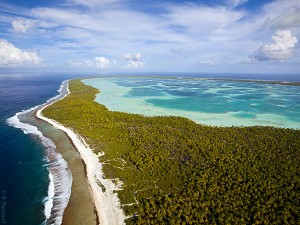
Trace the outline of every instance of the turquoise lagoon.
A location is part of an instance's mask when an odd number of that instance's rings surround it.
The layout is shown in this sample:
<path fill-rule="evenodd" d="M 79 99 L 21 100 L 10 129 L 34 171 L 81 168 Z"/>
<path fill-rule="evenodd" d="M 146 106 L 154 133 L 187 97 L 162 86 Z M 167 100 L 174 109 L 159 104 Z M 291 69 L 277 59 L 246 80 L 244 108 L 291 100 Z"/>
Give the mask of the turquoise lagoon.
<path fill-rule="evenodd" d="M 256 125 L 282 127 L 287 128 L 300 129 L 300 86 L 286 85 L 271 83 L 266 83 L 246 81 L 221 80 L 186 78 L 128 77 L 102 77 L 82 80 L 85 84 L 93 86 L 101 91 L 96 97 L 95 101 L 106 106 L 109 110 L 141 114 L 147 116 L 166 115 L 183 116 L 201 124 L 217 126 L 252 126 Z"/>

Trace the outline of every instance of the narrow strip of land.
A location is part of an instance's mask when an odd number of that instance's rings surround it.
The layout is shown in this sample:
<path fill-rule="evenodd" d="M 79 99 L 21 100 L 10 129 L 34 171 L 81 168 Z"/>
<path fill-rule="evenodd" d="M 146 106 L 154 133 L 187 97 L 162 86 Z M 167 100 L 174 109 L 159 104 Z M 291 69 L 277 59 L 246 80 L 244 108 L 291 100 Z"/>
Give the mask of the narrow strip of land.
<path fill-rule="evenodd" d="M 71 195 L 67 206 L 64 213 L 62 224 L 65 225 L 73 225 L 98 224 L 98 217 L 95 208 L 94 200 L 90 189 L 86 174 L 86 166 L 79 153 L 73 144 L 70 138 L 62 131 L 56 128 L 52 125 L 45 121 L 41 119 L 41 117 L 36 115 L 39 108 L 27 114 L 27 119 L 29 123 L 37 127 L 43 134 L 45 136 L 49 138 L 54 142 L 56 146 L 56 150 L 67 162 L 70 170 L 72 174 L 72 184 Z"/>
<path fill-rule="evenodd" d="M 96 223 L 103 225 L 119 225 L 124 224 L 125 216 L 122 209 L 120 207 L 119 199 L 116 191 L 121 189 L 120 188 L 119 184 L 109 179 L 105 179 L 102 170 L 102 165 L 99 161 L 99 155 L 96 155 L 90 147 L 86 144 L 85 140 L 72 130 L 57 122 L 42 115 L 41 111 L 53 103 L 49 103 L 36 111 L 36 117 L 50 124 L 57 129 L 63 132 L 64 134 L 78 151 L 79 155 L 84 166 L 84 170 L 88 183 L 89 188 L 85 187 L 86 190 L 91 190 L 92 196 L 92 201 L 89 202 L 94 204 L 94 217 L 96 213 Z M 78 210 L 77 205 L 83 202 L 75 200 L 74 209 L 72 213 L 78 214 L 79 217 L 82 212 Z M 75 224 L 93 224 L 95 223 L 89 222 L 81 222 Z M 71 201 L 73 199 L 70 199 L 70 204 L 72 204 Z M 71 196 L 73 195 L 73 187 Z M 67 157 L 66 160 L 69 162 Z M 73 173 L 72 169 L 70 168 Z M 76 193 L 75 196 L 76 199 Z"/>
<path fill-rule="evenodd" d="M 93 199 L 87 179 L 85 169 L 85 165 L 76 149 L 68 137 L 65 133 L 57 129 L 51 125 L 41 120 L 36 120 L 39 129 L 45 136 L 49 138 L 55 143 L 57 152 L 61 154 L 63 158 L 67 161 L 69 169 L 71 170 L 73 180 L 72 183 L 71 195 L 67 206 L 64 213 L 62 225 L 70 225 L 97 224 L 97 217 L 94 204 Z"/>

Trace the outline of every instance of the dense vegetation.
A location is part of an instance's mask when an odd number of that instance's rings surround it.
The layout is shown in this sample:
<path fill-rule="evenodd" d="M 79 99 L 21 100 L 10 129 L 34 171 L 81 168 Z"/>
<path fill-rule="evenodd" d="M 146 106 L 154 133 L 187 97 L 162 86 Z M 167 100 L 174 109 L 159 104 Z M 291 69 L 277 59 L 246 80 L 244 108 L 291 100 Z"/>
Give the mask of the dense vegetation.
<path fill-rule="evenodd" d="M 127 224 L 279 224 L 300 224 L 300 163 L 300 130 L 282 129 L 271 127 L 215 127 L 200 125 L 188 119 L 179 117 L 146 117 L 139 115 L 110 111 L 104 106 L 93 101 L 98 90 L 84 84 L 78 80 L 73 80 L 69 82 L 71 94 L 62 100 L 50 106 L 43 111 L 44 115 L 72 128 L 85 138 L 95 152 L 104 151 L 106 155 L 100 157 L 107 178 L 118 178 L 124 182 L 124 190 L 118 192 L 123 207 L 127 215 L 134 215 L 126 220 Z"/>

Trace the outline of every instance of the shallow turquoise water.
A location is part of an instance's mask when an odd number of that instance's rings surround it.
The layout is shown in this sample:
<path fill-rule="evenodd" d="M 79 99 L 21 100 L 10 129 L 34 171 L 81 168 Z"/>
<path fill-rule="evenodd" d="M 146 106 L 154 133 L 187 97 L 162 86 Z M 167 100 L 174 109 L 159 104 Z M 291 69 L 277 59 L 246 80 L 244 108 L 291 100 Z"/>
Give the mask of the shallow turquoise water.
<path fill-rule="evenodd" d="M 183 116 L 191 119 L 198 123 L 210 125 L 225 126 L 247 126 L 258 125 L 284 127 L 300 129 L 300 86 L 294 86 L 275 84 L 266 84 L 254 82 L 246 82 L 222 80 L 192 79 L 172 78 L 130 77 L 112 77 L 108 78 L 97 78 L 84 80 L 84 83 L 101 90 L 101 94 L 97 95 L 95 100 L 100 103 L 105 105 L 110 110 L 142 114 L 151 116 L 156 115 L 172 115 Z"/>

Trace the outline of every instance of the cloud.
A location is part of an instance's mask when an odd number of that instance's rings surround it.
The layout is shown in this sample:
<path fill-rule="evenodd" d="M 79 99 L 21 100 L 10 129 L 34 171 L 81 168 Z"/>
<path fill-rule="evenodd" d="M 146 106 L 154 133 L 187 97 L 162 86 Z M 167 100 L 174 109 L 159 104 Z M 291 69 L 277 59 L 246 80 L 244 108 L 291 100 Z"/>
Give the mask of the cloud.
<path fill-rule="evenodd" d="M 173 48 L 169 51 L 171 51 L 171 53 L 178 55 L 184 53 L 184 48 L 182 47 L 178 48 L 178 47 L 174 48 Z"/>
<path fill-rule="evenodd" d="M 134 54 L 130 53 L 127 53 L 123 54 L 123 60 L 124 58 L 127 62 L 127 64 L 125 68 L 132 69 L 140 69 L 145 67 L 145 62 L 142 61 L 141 58 L 142 57 L 140 53 L 136 53 Z"/>
<path fill-rule="evenodd" d="M 200 65 L 204 65 L 211 66 L 215 65 L 215 62 L 213 60 L 209 59 L 203 59 L 201 60 L 196 64 Z"/>
<path fill-rule="evenodd" d="M 32 14 L 38 19 L 49 23 L 56 26 L 47 33 L 53 35 L 54 39 L 66 40 L 74 42 L 85 48 L 85 53 L 94 55 L 100 52 L 106 55 L 110 55 L 114 58 L 119 56 L 120 52 L 124 52 L 131 48 L 135 48 L 148 54 L 152 55 L 151 59 L 154 63 L 161 64 L 163 61 L 171 63 L 175 61 L 170 53 L 185 55 L 189 57 L 196 54 L 196 57 L 200 57 L 202 52 L 211 53 L 225 51 L 227 55 L 233 45 L 236 46 L 241 43 L 247 45 L 245 38 L 254 33 L 245 22 L 242 26 L 237 26 L 237 23 L 246 13 L 220 6 L 215 8 L 202 5 L 192 4 L 163 4 L 161 12 L 155 13 L 140 11 L 125 7 L 113 8 L 100 7 L 92 10 L 87 9 L 83 10 L 78 7 L 70 9 L 48 8 L 36 8 L 32 10 Z M 133 65 L 141 67 L 143 63 L 129 63 L 129 67 L 134 67 Z M 184 46 L 184 51 L 177 47 Z M 152 48 L 156 49 L 155 54 Z M 101 42 L 98 41 L 101 36 Z"/>
<path fill-rule="evenodd" d="M 276 43 L 272 44 L 267 44 L 262 46 L 251 56 L 250 57 L 255 59 L 259 61 L 280 60 L 284 60 L 294 55 L 294 49 L 298 41 L 296 37 L 292 35 L 291 31 L 287 30 L 281 30 L 276 32 L 276 34 L 271 37 L 274 41 Z"/>
<path fill-rule="evenodd" d="M 169 8 L 170 12 L 165 16 L 169 19 L 169 23 L 175 27 L 180 27 L 184 30 L 189 32 L 193 34 L 200 34 L 204 37 L 220 29 L 225 28 L 229 26 L 234 24 L 246 14 L 244 12 L 232 10 L 225 7 L 210 7 L 199 5 L 185 5 L 183 6 L 174 6 Z"/>
<path fill-rule="evenodd" d="M 36 21 L 25 19 L 16 19 L 18 20 L 14 20 L 11 24 L 13 29 L 12 30 L 13 32 L 20 33 L 25 33 L 29 31 L 31 29 L 36 25 Z"/>
<path fill-rule="evenodd" d="M 117 67 L 119 67 L 119 65 L 117 61 L 118 60 L 112 60 L 112 64 Z"/>
<path fill-rule="evenodd" d="M 264 5 L 263 10 L 264 14 L 267 15 L 267 18 L 272 19 L 274 19 L 283 15 L 287 13 L 294 8 L 298 8 L 300 7 L 300 3 L 299 0 L 276 0 L 278 1 L 273 1 L 268 4 Z"/>
<path fill-rule="evenodd" d="M 127 60 L 131 60 L 132 58 L 132 54 L 130 53 L 125 53 L 124 55 L 123 53 L 123 57 L 122 55 L 123 59 Z"/>
<path fill-rule="evenodd" d="M 79 67 L 86 68 L 102 68 L 100 69 L 108 68 L 110 65 L 110 60 L 102 56 L 99 57 L 95 57 L 92 61 L 91 59 L 81 60 L 69 60 L 68 62 L 71 67 L 76 68 L 81 68 Z"/>
<path fill-rule="evenodd" d="M 67 59 L 78 59 L 68 61 L 72 67 L 121 69 L 126 68 L 142 68 L 167 67 L 171 70 L 198 70 L 200 65 L 209 65 L 215 62 L 215 66 L 202 68 L 215 68 L 224 65 L 235 65 L 242 60 L 249 58 L 251 63 L 259 60 L 274 60 L 274 56 L 270 56 L 271 49 L 266 47 L 259 40 L 265 40 L 278 30 L 291 30 L 294 37 L 300 37 L 299 14 L 300 5 L 299 0 L 275 0 L 267 3 L 263 1 L 258 3 L 255 9 L 247 7 L 252 4 L 243 4 L 248 0 L 229 0 L 209 2 L 201 1 L 177 1 L 161 2 L 155 1 L 150 4 L 139 2 L 135 4 L 126 0 L 62 0 L 59 4 L 55 3 L 44 6 L 37 4 L 32 9 L 19 8 L 17 16 L 14 8 L 9 9 L 10 14 L 1 14 L 0 19 L 4 25 L 0 29 L 5 34 L 8 26 L 13 26 L 14 31 L 23 34 L 17 36 L 24 45 L 29 46 L 33 43 L 37 44 L 44 57 L 50 60 L 52 64 L 59 64 Z M 102 55 L 110 56 L 109 65 L 103 61 L 96 62 L 94 58 L 100 51 Z M 141 52 L 143 56 L 125 52 L 131 49 Z M 290 63 L 299 63 L 299 54 Z M 222 55 L 230 57 L 235 60 L 223 60 Z M 293 50 L 279 50 L 283 52 L 290 52 L 286 55 L 292 55 Z M 251 58 L 247 57 L 258 48 Z M 185 59 L 182 63 L 178 63 L 179 58 Z M 143 62 L 145 54 L 147 58 L 147 63 Z M 9 34 L 13 40 L 15 34 Z M 28 21 L 35 21 L 36 24 L 32 24 Z M 116 63 L 111 59 L 118 59 Z M 214 59 L 211 63 L 208 59 Z M 277 45 L 275 41 L 272 45 Z"/>
<path fill-rule="evenodd" d="M 110 64 L 110 62 L 107 58 L 103 57 L 95 57 L 94 62 L 95 60 L 95 67 L 98 68 L 108 68 Z"/>
<path fill-rule="evenodd" d="M 245 3 L 249 1 L 250 0 L 228 0 L 228 5 L 232 7 L 236 7 Z"/>
<path fill-rule="evenodd" d="M 71 0 L 70 2 L 74 4 L 77 4 L 82 5 L 88 7 L 94 7 L 101 6 L 105 5 L 106 6 L 110 4 L 118 3 L 119 2 L 123 0 Z"/>
<path fill-rule="evenodd" d="M 69 65 L 73 68 L 82 67 L 83 67 L 83 61 L 74 59 L 72 60 L 68 60 Z"/>
<path fill-rule="evenodd" d="M 300 27 L 300 8 L 295 6 L 292 6 L 288 11 L 281 15 L 277 17 L 272 19 L 268 18 L 265 23 L 265 27 L 269 28 L 278 29 L 285 29 L 295 27 Z"/>
<path fill-rule="evenodd" d="M 3 39 L 0 39 L 0 67 L 13 67 L 32 66 L 36 66 L 40 64 L 43 60 L 38 54 L 37 52 L 31 51 L 25 51 L 18 48 L 14 46 L 14 45 Z"/>
<path fill-rule="evenodd" d="M 131 69 L 140 69 L 145 67 L 145 62 L 141 61 L 128 61 L 127 66 L 126 68 Z"/>
<path fill-rule="evenodd" d="M 259 61 L 252 57 L 248 57 L 247 59 L 244 59 L 238 62 L 239 64 L 248 65 L 254 65 L 259 63 Z"/>
<path fill-rule="evenodd" d="M 141 54 L 139 53 L 131 54 L 133 53 L 127 53 L 123 54 L 123 59 L 133 61 L 137 61 L 141 60 Z"/>
<path fill-rule="evenodd" d="M 140 39 L 145 41 L 144 37 L 149 37 L 145 39 L 158 39 L 164 34 L 165 30 L 161 30 L 160 20 L 156 17 L 132 10 L 124 9 L 112 9 L 104 7 L 97 9 L 84 11 L 79 8 L 66 10 L 55 8 L 36 8 L 32 10 L 32 16 L 33 15 L 41 20 L 46 21 L 52 24 L 56 24 L 57 30 L 72 29 L 77 28 L 92 34 L 93 38 L 101 33 L 102 38 L 106 38 L 111 41 L 118 40 L 116 41 L 124 40 L 128 41 Z M 80 32 L 78 32 L 76 37 L 74 34 L 73 38 L 81 38 Z M 100 45 L 98 41 L 96 45 Z M 68 34 L 66 31 L 66 37 Z"/>

